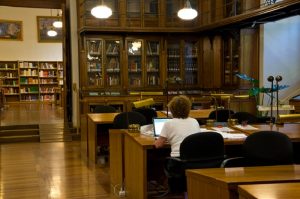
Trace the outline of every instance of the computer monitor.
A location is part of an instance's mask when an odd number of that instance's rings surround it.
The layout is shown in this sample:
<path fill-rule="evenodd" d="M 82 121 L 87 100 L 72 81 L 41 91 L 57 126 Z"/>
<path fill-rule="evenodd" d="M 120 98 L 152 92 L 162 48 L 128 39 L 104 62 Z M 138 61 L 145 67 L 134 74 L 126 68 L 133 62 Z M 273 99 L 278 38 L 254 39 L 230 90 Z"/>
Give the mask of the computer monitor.
<path fill-rule="evenodd" d="M 162 129 L 165 122 L 170 120 L 173 118 L 153 118 L 153 123 L 154 135 L 155 137 L 159 137 L 160 134 Z"/>

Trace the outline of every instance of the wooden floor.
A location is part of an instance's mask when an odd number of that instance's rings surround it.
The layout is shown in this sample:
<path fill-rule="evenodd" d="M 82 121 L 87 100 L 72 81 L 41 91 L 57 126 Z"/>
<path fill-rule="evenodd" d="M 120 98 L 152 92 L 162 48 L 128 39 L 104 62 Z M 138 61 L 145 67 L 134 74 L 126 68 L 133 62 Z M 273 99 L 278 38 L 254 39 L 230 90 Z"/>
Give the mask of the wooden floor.
<path fill-rule="evenodd" d="M 68 198 L 73 199 L 95 198 L 106 199 L 114 199 L 119 197 L 110 190 L 109 164 L 102 165 L 88 164 L 85 157 L 81 156 L 80 141 L 66 141 L 51 139 L 51 141 L 46 142 L 18 143 L 0 144 L 0 198 L 7 199 L 42 199 L 46 198 L 51 199 L 64 199 Z M 30 124 L 37 123 L 45 125 L 55 125 L 63 122 L 63 110 L 59 107 L 31 105 L 27 104 L 24 106 L 10 106 L 5 108 L 1 113 L 2 125 Z M 166 199 L 183 199 L 183 195 L 169 195 L 161 198 Z M 51 133 L 53 137 L 58 136 L 55 127 Z"/>

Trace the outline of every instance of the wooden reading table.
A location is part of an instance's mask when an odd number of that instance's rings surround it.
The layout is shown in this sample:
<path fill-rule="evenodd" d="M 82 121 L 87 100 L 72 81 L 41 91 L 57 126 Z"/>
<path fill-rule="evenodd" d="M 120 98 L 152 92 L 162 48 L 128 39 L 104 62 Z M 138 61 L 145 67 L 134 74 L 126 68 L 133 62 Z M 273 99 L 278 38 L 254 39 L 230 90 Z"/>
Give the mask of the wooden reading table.
<path fill-rule="evenodd" d="M 82 116 L 81 121 L 82 124 L 81 129 L 81 147 L 82 153 L 83 155 L 88 157 L 89 160 L 95 163 L 96 163 L 97 159 L 97 128 L 101 128 L 101 124 L 113 124 L 114 119 L 117 114 L 120 114 L 118 113 L 89 113 L 91 114 L 84 115 Z M 207 119 L 210 113 L 214 109 L 202 109 L 200 110 L 191 110 L 190 113 L 190 117 L 192 117 L 196 119 Z M 159 117 L 166 117 L 166 113 L 162 111 L 157 111 L 158 118 Z"/>
<path fill-rule="evenodd" d="M 191 199 L 239 199 L 238 190 L 238 185 L 251 184 L 281 183 L 292 182 L 300 182 L 300 165 L 283 165 L 281 166 L 271 166 L 249 167 L 223 168 L 200 169 L 190 170 L 186 171 L 187 178 L 188 192 L 188 198 Z"/>
<path fill-rule="evenodd" d="M 170 150 L 168 145 L 166 148 L 160 149 L 155 149 L 154 145 L 154 137 L 149 136 L 138 133 L 131 133 L 126 130 L 114 129 L 110 129 L 109 135 L 110 147 L 110 173 L 112 189 L 115 185 L 120 185 L 124 182 L 128 198 L 147 199 L 147 185 L 149 174 L 149 170 L 148 166 L 151 161 L 149 161 L 149 156 L 153 155 L 157 157 L 162 157 L 162 152 L 166 155 L 162 158 L 169 156 Z M 225 139 L 224 142 L 226 146 L 239 145 L 243 144 L 244 139 Z M 163 170 L 163 165 L 155 165 L 155 167 L 159 167 Z M 240 131 L 236 131 L 232 133 L 241 133 Z M 165 153 L 167 148 L 169 153 Z"/>
<path fill-rule="evenodd" d="M 238 187 L 239 199 L 293 199 L 300 198 L 300 183 L 275 183 L 273 184 L 264 184 L 244 185 L 239 185 Z"/>

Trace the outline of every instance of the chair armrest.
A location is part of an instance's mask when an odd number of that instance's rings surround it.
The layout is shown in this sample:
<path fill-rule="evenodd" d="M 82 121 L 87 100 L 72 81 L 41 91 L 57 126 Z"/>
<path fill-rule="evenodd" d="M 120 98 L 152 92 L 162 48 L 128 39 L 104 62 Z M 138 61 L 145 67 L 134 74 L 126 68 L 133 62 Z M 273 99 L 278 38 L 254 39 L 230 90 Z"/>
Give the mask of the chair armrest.
<path fill-rule="evenodd" d="M 226 159 L 222 162 L 220 167 L 222 168 L 237 167 L 242 167 L 246 166 L 246 159 L 243 157 L 235 157 L 233 158 L 228 158 Z"/>

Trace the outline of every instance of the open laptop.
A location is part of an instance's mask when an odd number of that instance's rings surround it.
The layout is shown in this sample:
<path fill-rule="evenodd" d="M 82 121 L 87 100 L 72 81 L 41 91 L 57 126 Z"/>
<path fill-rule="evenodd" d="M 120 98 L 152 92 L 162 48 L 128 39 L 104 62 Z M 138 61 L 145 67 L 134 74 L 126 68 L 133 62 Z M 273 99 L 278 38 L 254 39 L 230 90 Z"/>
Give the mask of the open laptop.
<path fill-rule="evenodd" d="M 159 137 L 162 129 L 165 122 L 170 120 L 173 118 L 153 118 L 153 125 L 154 133 L 154 137 Z"/>

